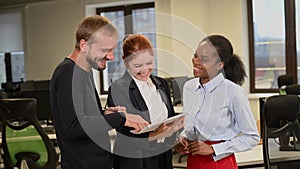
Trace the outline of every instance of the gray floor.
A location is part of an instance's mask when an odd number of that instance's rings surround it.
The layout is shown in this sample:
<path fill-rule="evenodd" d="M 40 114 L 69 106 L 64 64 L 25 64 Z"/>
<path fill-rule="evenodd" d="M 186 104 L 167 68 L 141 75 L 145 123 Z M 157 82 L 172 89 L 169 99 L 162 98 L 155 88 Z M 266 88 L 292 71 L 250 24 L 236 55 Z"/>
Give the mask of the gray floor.
<path fill-rule="evenodd" d="M 178 163 L 178 159 L 180 154 L 176 153 L 174 153 L 173 158 L 174 169 L 185 169 L 186 167 L 185 168 L 186 164 L 186 157 L 184 157 L 182 158 L 182 162 L 180 163 Z M 59 167 L 58 165 L 57 169 L 61 169 L 60 165 Z"/>
<path fill-rule="evenodd" d="M 181 154 L 174 152 L 173 157 L 173 165 L 174 169 L 179 169 L 179 168 L 183 169 L 181 168 L 186 168 L 186 163 L 187 157 L 186 155 L 184 156 L 181 155 L 183 154 Z M 179 162 L 180 155 L 181 156 L 183 157 L 181 158 L 181 162 Z"/>

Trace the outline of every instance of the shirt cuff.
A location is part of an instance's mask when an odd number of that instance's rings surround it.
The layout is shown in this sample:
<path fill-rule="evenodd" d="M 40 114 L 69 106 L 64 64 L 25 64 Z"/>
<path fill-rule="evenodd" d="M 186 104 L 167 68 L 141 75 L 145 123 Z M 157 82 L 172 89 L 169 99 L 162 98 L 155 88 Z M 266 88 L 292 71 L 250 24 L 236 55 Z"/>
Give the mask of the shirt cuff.
<path fill-rule="evenodd" d="M 212 156 L 215 162 L 216 161 L 217 161 L 226 157 L 232 154 L 233 153 L 224 153 L 222 144 L 213 144 L 212 146 L 214 150 L 214 154 Z"/>
<path fill-rule="evenodd" d="M 220 160 L 226 157 L 231 155 L 233 153 L 227 153 L 225 154 L 217 155 L 213 154 L 212 156 L 215 162 L 216 161 Z"/>

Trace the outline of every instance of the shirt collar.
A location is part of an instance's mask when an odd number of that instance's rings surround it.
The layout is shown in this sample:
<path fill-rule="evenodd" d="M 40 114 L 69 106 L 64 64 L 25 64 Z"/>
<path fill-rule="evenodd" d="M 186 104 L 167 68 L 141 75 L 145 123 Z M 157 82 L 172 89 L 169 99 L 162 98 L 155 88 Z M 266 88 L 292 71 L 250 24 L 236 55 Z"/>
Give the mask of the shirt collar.
<path fill-rule="evenodd" d="M 200 79 L 201 78 L 196 78 L 192 79 L 193 83 L 191 84 L 193 84 L 192 88 L 196 90 L 194 91 L 197 91 L 202 88 L 202 85 L 199 83 Z"/>
<path fill-rule="evenodd" d="M 133 79 L 139 88 L 152 87 L 153 87 L 153 84 L 150 78 L 149 78 L 145 81 L 136 79 L 136 78 L 132 76 Z"/>
<path fill-rule="evenodd" d="M 153 81 L 151 74 L 150 77 L 145 81 L 139 80 L 137 79 L 132 75 L 131 74 L 129 71 L 126 71 L 126 74 L 130 74 L 129 75 L 134 81 L 139 88 L 143 88 L 147 86 L 150 87 L 156 87 L 155 83 L 158 83 L 154 81 L 156 80 Z"/>
<path fill-rule="evenodd" d="M 211 92 L 225 79 L 222 73 L 219 73 L 219 74 L 208 82 L 204 84 L 199 84 L 200 79 L 198 78 L 197 77 L 198 81 L 197 80 L 198 84 L 196 88 L 196 90 L 197 90 L 201 88 L 207 89 L 210 93 Z"/>

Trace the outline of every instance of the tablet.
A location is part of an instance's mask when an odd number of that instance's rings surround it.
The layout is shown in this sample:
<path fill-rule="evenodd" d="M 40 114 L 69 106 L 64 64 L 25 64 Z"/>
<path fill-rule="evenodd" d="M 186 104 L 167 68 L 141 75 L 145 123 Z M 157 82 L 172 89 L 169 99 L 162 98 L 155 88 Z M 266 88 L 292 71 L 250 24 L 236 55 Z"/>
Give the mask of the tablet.
<path fill-rule="evenodd" d="M 163 121 L 158 123 L 150 124 L 145 127 L 138 132 L 137 132 L 133 130 L 130 131 L 135 134 L 140 134 L 152 131 L 158 128 L 160 125 L 164 123 L 169 124 L 186 115 L 186 113 L 181 113 L 181 114 L 171 117 Z"/>

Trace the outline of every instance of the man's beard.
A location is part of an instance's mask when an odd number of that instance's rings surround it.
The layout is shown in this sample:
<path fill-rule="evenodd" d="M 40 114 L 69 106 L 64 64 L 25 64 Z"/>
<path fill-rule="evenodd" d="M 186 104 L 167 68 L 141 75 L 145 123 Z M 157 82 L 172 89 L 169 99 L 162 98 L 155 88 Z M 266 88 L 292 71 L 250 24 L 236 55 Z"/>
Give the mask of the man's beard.
<path fill-rule="evenodd" d="M 105 69 L 106 67 L 107 66 L 103 67 L 99 67 L 98 65 L 98 61 L 97 63 L 95 60 L 90 59 L 90 57 L 87 57 L 87 61 L 92 68 L 96 70 L 101 71 Z"/>

